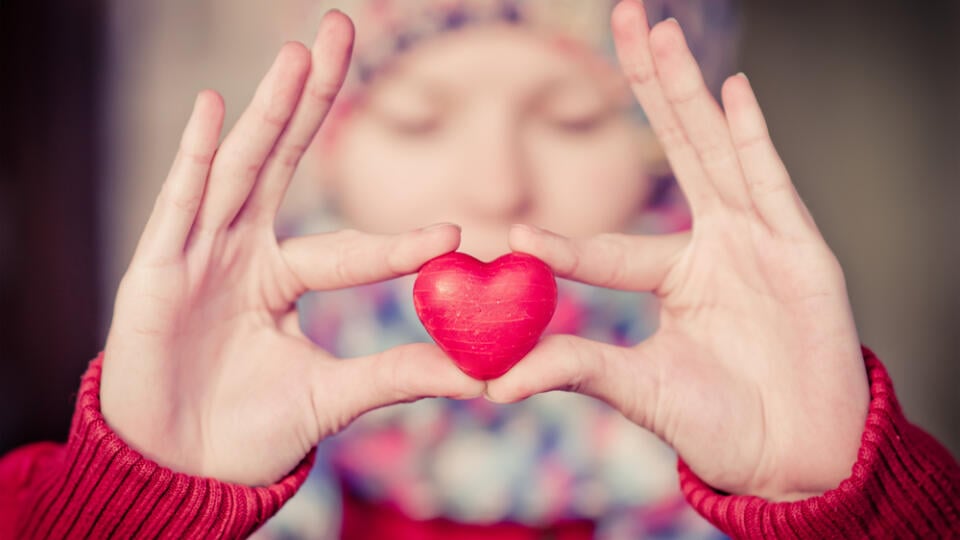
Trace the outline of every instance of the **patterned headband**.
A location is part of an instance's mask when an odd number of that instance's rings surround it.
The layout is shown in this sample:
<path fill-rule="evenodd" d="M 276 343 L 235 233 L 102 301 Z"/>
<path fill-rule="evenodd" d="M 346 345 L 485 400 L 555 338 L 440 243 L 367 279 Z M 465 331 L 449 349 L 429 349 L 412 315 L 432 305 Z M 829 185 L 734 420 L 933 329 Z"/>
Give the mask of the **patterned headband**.
<path fill-rule="evenodd" d="M 613 0 L 324 0 L 318 4 L 323 10 L 337 8 L 349 15 L 356 23 L 357 29 L 354 62 L 346 87 L 356 89 L 373 79 L 395 57 L 424 40 L 439 34 L 481 24 L 504 23 L 522 26 L 545 35 L 572 40 L 610 59 L 614 58 L 614 47 L 608 20 L 614 4 Z M 725 76 L 732 72 L 736 51 L 738 16 L 735 0 L 648 0 L 644 2 L 651 24 L 669 17 L 677 18 L 684 30 L 692 51 L 700 63 L 707 83 L 716 91 Z"/>

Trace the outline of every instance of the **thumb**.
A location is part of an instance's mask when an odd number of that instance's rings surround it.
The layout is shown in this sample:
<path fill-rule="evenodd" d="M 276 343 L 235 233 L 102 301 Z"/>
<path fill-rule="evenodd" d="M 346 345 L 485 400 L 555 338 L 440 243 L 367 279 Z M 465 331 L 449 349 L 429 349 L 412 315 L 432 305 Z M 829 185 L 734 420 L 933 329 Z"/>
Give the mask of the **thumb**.
<path fill-rule="evenodd" d="M 634 422 L 649 429 L 652 425 L 660 385 L 658 372 L 652 356 L 646 354 L 644 343 L 628 349 L 570 335 L 552 335 L 541 341 L 527 356 L 501 377 L 487 382 L 486 398 L 498 403 L 509 403 L 521 400 L 538 393 L 554 390 L 572 391 L 600 399 L 617 409 Z"/>
<path fill-rule="evenodd" d="M 472 378 L 461 371 L 434 344 L 419 343 L 399 346 L 374 355 L 339 361 L 342 372 L 338 374 L 341 387 L 331 389 L 334 395 L 322 400 L 314 400 L 318 404 L 324 401 L 331 405 L 331 397 L 335 400 L 336 407 L 344 413 L 345 424 L 363 413 L 388 405 L 413 401 L 428 397 L 445 397 L 457 399 L 469 399 L 481 396 L 486 383 Z M 321 387 L 330 388 L 328 380 L 323 380 Z M 322 417 L 323 411 L 317 411 L 318 417 Z"/>

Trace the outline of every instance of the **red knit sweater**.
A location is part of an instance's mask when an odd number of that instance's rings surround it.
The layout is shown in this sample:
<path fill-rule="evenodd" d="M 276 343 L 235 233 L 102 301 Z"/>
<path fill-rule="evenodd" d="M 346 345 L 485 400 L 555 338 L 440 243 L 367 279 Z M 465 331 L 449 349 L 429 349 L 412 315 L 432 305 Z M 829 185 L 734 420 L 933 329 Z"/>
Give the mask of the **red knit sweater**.
<path fill-rule="evenodd" d="M 0 539 L 13 538 L 121 537 L 229 538 L 247 535 L 273 515 L 299 488 L 309 471 L 314 456 L 309 454 L 293 472 L 270 487 L 253 488 L 177 473 L 151 462 L 126 445 L 106 424 L 100 412 L 99 389 L 102 356 L 92 362 L 82 381 L 67 445 L 40 443 L 20 448 L 0 459 Z M 772 503 L 756 497 L 725 495 L 704 484 L 682 461 L 679 465 L 681 487 L 691 505 L 719 528 L 736 537 L 803 538 L 913 537 L 932 538 L 960 537 L 960 466 L 937 441 L 905 420 L 886 372 L 872 352 L 864 350 L 871 391 L 871 401 L 859 456 L 850 477 L 824 495 L 791 503 Z"/>

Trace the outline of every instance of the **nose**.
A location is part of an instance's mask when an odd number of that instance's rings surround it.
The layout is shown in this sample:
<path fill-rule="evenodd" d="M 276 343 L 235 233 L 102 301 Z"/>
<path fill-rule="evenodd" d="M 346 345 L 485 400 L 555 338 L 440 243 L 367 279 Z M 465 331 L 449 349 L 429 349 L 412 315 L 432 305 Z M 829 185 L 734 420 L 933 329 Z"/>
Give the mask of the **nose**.
<path fill-rule="evenodd" d="M 463 206 L 475 218 L 479 220 L 510 223 L 521 220 L 529 211 L 532 203 L 532 182 L 527 154 L 522 139 L 522 127 L 515 114 L 486 110 L 476 110 L 472 123 L 477 128 L 470 130 L 472 137 L 462 147 L 464 152 L 463 169 L 464 176 L 459 180 L 465 183 Z"/>

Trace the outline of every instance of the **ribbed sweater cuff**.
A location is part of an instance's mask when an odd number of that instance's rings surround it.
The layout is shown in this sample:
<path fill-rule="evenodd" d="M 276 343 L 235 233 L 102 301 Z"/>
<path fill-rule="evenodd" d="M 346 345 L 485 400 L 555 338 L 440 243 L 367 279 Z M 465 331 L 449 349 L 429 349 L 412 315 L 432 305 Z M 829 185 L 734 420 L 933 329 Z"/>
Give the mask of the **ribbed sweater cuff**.
<path fill-rule="evenodd" d="M 312 452 L 286 477 L 270 487 L 249 487 L 178 473 L 149 460 L 128 446 L 108 426 L 101 413 L 99 393 L 103 354 L 90 364 L 82 379 L 68 442 L 60 464 L 37 491 L 30 518 L 21 531 L 27 538 L 105 537 L 234 538 L 248 535 L 275 513 L 301 486 L 310 470 L 314 456 Z"/>
<path fill-rule="evenodd" d="M 960 467 L 947 450 L 929 435 L 906 420 L 894 393 L 892 382 L 882 364 L 870 350 L 864 347 L 863 351 L 870 385 L 871 401 L 858 455 L 850 476 L 836 488 L 821 495 L 800 501 L 776 503 L 752 496 L 733 496 L 716 491 L 696 476 L 682 460 L 678 464 L 681 488 L 688 501 L 698 512 L 723 531 L 737 538 L 885 538 L 889 537 L 952 538 L 960 535 Z"/>

